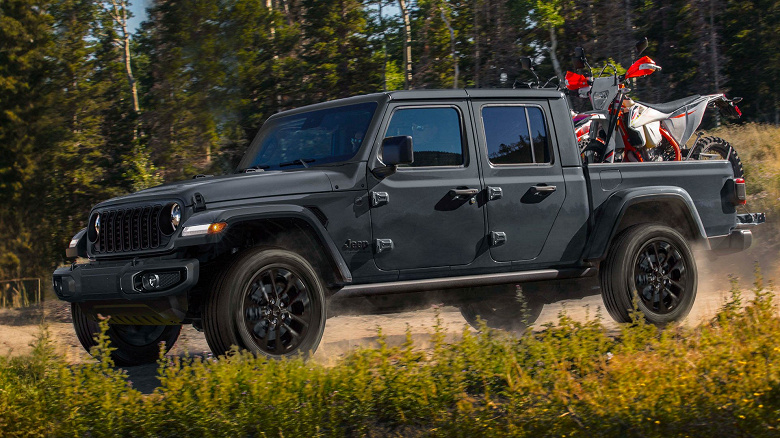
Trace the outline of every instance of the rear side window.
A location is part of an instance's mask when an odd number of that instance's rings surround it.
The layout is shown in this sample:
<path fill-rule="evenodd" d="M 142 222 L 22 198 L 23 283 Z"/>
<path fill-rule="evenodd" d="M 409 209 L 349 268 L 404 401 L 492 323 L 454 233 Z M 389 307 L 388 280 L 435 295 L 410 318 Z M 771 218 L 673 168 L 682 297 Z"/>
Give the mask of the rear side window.
<path fill-rule="evenodd" d="M 482 118 L 487 147 L 488 157 L 491 163 L 497 165 L 547 163 L 551 163 L 550 143 L 543 112 L 540 108 L 531 106 L 490 106 L 482 108 Z"/>
<path fill-rule="evenodd" d="M 460 119 L 458 111 L 450 106 L 445 108 L 412 108 L 400 109 L 394 113 L 384 137 L 403 136 L 412 136 L 414 152 L 414 162 L 409 166 L 414 167 L 449 166 L 458 166 L 464 164 L 464 158 Z"/>

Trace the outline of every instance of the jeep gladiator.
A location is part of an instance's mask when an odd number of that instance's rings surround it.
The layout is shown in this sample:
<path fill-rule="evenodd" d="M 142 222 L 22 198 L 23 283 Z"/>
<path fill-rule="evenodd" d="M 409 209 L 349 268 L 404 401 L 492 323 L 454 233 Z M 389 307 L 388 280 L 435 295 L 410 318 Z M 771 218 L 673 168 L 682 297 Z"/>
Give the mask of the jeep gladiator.
<path fill-rule="evenodd" d="M 381 298 L 386 295 L 471 292 L 459 305 L 468 322 L 476 323 L 478 314 L 489 323 L 520 321 L 522 313 L 512 300 L 490 305 L 490 286 L 534 284 L 543 297 L 545 281 L 598 279 L 606 309 L 616 321 L 628 321 L 634 300 L 648 320 L 659 325 L 686 317 L 695 300 L 698 270 L 690 248 L 695 245 L 715 253 L 740 252 L 752 244 L 751 226 L 764 221 L 763 214 L 737 213 L 745 202 L 745 180 L 734 179 L 730 164 L 723 160 L 671 162 L 582 164 L 564 94 L 550 90 L 466 90 L 392 91 L 347 98 L 277 113 L 264 122 L 233 175 L 198 176 L 191 180 L 163 185 L 99 203 L 92 209 L 86 227 L 74 236 L 65 255 L 85 261 L 55 270 L 52 283 L 58 298 L 70 302 L 77 338 L 87 350 L 94 345 L 98 315 L 110 316 L 108 334 L 116 350 L 112 357 L 121 366 L 155 361 L 162 341 L 171 348 L 185 323 L 203 330 L 212 352 L 222 354 L 234 346 L 274 358 L 313 352 L 320 342 L 331 302 L 343 297 Z M 542 300 L 527 295 L 531 315 L 538 315 Z"/>

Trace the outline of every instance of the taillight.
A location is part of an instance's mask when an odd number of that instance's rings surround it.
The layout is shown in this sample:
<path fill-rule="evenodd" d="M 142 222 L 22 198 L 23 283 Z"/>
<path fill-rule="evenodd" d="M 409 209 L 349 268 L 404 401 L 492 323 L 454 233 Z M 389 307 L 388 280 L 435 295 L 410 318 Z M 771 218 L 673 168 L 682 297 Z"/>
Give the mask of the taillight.
<path fill-rule="evenodd" d="M 746 205 L 746 184 L 744 178 L 736 178 L 735 181 L 735 205 Z"/>

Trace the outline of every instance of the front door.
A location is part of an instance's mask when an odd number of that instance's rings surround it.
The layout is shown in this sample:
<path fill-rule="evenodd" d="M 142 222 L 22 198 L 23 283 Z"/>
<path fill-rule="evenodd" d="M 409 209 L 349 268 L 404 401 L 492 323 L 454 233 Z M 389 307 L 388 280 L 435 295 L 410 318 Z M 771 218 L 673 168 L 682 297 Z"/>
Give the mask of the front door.
<path fill-rule="evenodd" d="M 399 167 L 395 173 L 377 181 L 370 189 L 371 215 L 376 265 L 383 270 L 402 270 L 463 265 L 473 262 L 484 236 L 484 214 L 476 197 L 481 189 L 477 161 L 474 149 L 468 106 L 465 100 L 456 100 L 443 104 L 430 105 L 403 103 L 392 104 L 386 114 L 375 151 L 384 137 L 412 135 L 414 152 L 414 164 Z"/>
<path fill-rule="evenodd" d="M 538 259 L 566 196 L 564 179 L 560 163 L 555 154 L 556 148 L 550 126 L 549 107 L 546 101 L 530 102 L 522 104 L 516 103 L 506 104 L 486 102 L 474 102 L 473 106 L 481 125 L 478 130 L 480 150 L 487 196 L 488 235 L 491 239 L 490 255 L 497 261 L 511 261 L 546 262 Z"/>

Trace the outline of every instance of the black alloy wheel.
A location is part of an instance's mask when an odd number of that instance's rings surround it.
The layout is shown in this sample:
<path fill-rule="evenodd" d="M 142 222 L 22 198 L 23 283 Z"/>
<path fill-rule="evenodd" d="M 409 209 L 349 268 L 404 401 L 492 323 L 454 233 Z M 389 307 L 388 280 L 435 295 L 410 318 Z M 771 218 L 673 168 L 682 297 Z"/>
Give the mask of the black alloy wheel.
<path fill-rule="evenodd" d="M 635 296 L 638 310 L 642 312 L 648 322 L 659 325 L 681 320 L 689 313 L 694 303 L 697 290 L 697 267 L 689 244 L 679 232 L 665 225 L 657 224 L 638 224 L 625 230 L 613 240 L 606 257 L 600 267 L 600 280 L 604 304 L 610 315 L 618 322 L 630 322 Z"/>
<path fill-rule="evenodd" d="M 682 296 L 686 293 L 686 286 L 688 282 L 688 271 L 685 260 L 680 251 L 673 243 L 661 238 L 657 238 L 649 242 L 640 250 L 635 262 L 634 277 L 635 288 L 643 306 L 654 313 L 661 315 L 672 313 L 680 304 Z"/>
<path fill-rule="evenodd" d="M 256 344 L 262 352 L 269 355 L 281 355 L 294 351 L 302 344 L 314 322 L 315 316 L 307 285 L 297 274 L 282 265 L 275 265 L 258 272 L 245 289 L 242 305 L 238 310 L 237 320 L 243 319 L 243 325 L 238 327 L 245 344 Z"/>
<path fill-rule="evenodd" d="M 264 247 L 257 247 L 246 250 L 235 259 L 231 265 L 217 277 L 203 313 L 203 326 L 207 341 L 214 354 L 221 355 L 229 352 L 232 346 L 271 358 L 279 358 L 300 355 L 305 356 L 315 351 L 322 337 L 326 318 L 325 291 L 322 280 L 310 263 L 298 254 L 284 249 Z"/>

